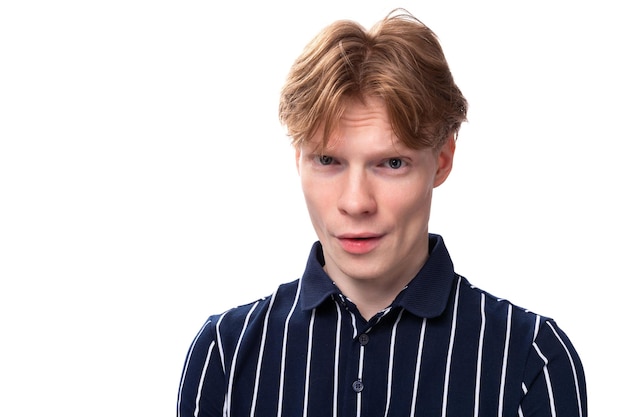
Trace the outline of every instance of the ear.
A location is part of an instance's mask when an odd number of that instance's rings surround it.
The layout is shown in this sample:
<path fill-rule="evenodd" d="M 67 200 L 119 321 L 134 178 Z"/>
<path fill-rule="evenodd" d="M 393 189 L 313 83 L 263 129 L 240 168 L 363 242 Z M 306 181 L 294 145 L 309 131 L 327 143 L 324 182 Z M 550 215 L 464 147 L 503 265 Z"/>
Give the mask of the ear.
<path fill-rule="evenodd" d="M 299 175 L 300 173 L 300 165 L 301 147 L 299 146 L 295 146 L 295 158 L 296 166 L 298 173 Z"/>
<path fill-rule="evenodd" d="M 447 141 L 437 153 L 437 171 L 435 176 L 434 187 L 437 187 L 445 182 L 452 169 L 456 143 L 454 135 L 450 135 Z"/>

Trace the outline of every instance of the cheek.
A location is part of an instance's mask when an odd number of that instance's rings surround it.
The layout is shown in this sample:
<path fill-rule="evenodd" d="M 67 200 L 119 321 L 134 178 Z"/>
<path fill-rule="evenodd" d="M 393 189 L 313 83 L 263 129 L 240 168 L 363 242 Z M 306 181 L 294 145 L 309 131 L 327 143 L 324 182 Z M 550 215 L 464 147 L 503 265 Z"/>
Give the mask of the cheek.
<path fill-rule="evenodd" d="M 413 184 L 409 187 L 403 187 L 399 190 L 392 187 L 388 187 L 379 202 L 379 206 L 384 205 L 389 212 L 393 214 L 396 218 L 403 219 L 410 221 L 422 217 L 430 211 L 430 206 L 432 195 L 432 189 L 424 184 Z M 384 203 L 380 204 L 381 200 Z"/>
<path fill-rule="evenodd" d="M 332 207 L 330 204 L 330 199 L 324 192 L 319 190 L 319 186 L 305 189 L 304 194 L 304 199 L 306 204 L 307 210 L 311 224 L 317 236 L 323 243 L 329 227 L 329 225 L 334 223 L 332 219 Z"/>
<path fill-rule="evenodd" d="M 301 182 L 304 199 L 311 217 L 317 217 L 323 213 L 331 200 L 327 187 L 322 186 L 317 182 L 309 181 L 303 176 Z"/>

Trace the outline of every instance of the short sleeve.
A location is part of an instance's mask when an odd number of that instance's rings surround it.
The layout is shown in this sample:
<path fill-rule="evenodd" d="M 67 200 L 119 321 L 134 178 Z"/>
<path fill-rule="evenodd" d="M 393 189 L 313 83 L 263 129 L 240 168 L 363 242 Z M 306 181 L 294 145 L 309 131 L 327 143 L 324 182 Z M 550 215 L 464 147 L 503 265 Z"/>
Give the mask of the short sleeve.
<path fill-rule="evenodd" d="M 551 320 L 544 320 L 532 345 L 526 366 L 523 385 L 524 395 L 520 407 L 520 416 L 529 417 L 549 417 L 556 416 L 587 417 L 586 383 L 581 361 L 572 343 L 563 331 Z"/>
<path fill-rule="evenodd" d="M 192 417 L 196 416 L 207 417 L 222 417 L 225 392 L 225 379 L 222 361 L 219 352 L 218 341 L 216 337 L 216 323 L 217 317 L 211 317 L 205 323 L 192 342 L 187 354 L 179 386 L 177 410 L 177 417 Z"/>

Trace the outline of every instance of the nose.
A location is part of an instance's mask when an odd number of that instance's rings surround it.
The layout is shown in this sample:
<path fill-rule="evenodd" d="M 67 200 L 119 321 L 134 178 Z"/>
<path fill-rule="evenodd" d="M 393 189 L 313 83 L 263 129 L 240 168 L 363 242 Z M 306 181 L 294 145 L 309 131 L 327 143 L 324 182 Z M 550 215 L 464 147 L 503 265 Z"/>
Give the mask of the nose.
<path fill-rule="evenodd" d="M 366 171 L 358 170 L 349 170 L 342 182 L 341 187 L 341 191 L 338 202 L 338 208 L 341 213 L 352 216 L 356 216 L 369 215 L 375 213 L 377 208 L 373 185 L 369 179 Z"/>

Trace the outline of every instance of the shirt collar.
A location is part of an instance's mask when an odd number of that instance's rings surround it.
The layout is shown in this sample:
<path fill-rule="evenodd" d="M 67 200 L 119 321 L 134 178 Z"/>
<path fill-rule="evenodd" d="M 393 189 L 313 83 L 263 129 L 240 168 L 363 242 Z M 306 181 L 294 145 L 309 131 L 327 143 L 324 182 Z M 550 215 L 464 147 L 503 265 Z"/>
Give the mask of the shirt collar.
<path fill-rule="evenodd" d="M 437 317 L 443 313 L 447 305 L 455 275 L 452 261 L 441 236 L 434 234 L 429 234 L 429 258 L 415 277 L 397 297 L 391 306 L 401 306 L 416 316 L 428 318 Z M 323 269 L 324 261 L 321 243 L 317 241 L 312 247 L 302 279 L 302 308 L 307 311 L 318 306 L 331 295 L 340 293 L 339 288 L 335 286 L 333 282 Z"/>

